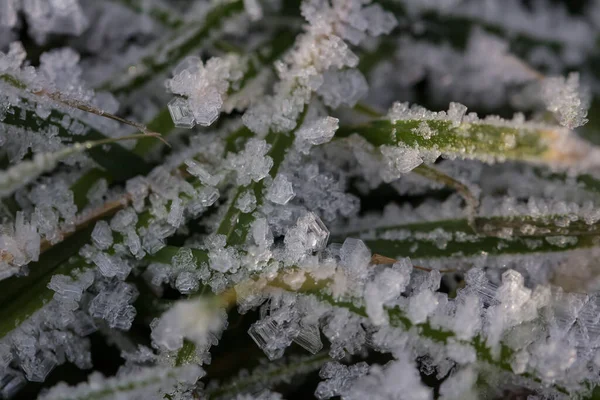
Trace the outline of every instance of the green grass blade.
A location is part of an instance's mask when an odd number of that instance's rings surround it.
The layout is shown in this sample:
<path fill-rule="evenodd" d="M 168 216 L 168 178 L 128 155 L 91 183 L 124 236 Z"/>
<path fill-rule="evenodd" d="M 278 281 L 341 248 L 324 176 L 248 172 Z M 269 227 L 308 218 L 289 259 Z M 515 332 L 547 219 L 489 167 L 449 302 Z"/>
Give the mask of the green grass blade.
<path fill-rule="evenodd" d="M 420 151 L 427 151 L 453 158 L 475 159 L 487 162 L 500 162 L 508 160 L 522 161 L 538 164 L 551 164 L 570 165 L 579 161 L 592 150 L 573 135 L 560 128 L 542 127 L 527 124 L 513 125 L 507 123 L 487 122 L 483 120 L 474 123 L 468 122 L 457 123 L 448 120 L 428 119 L 408 119 L 394 122 L 387 120 L 376 120 L 363 125 L 352 127 L 341 127 L 336 133 L 336 137 L 347 137 L 353 134 L 358 134 L 375 146 L 405 146 Z M 429 139 L 416 132 L 423 124 L 434 133 Z"/>

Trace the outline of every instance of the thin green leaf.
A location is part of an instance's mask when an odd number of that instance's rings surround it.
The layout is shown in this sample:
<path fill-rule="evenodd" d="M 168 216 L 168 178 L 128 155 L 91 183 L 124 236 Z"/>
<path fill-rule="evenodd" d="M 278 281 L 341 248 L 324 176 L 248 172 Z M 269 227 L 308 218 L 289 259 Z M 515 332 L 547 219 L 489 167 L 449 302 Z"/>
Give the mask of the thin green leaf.
<path fill-rule="evenodd" d="M 107 144 L 125 140 L 137 139 L 141 135 L 133 135 L 94 141 L 89 141 L 75 144 L 52 153 L 39 153 L 34 155 L 33 160 L 29 160 L 23 161 L 0 173 L 0 197 L 8 196 L 19 188 L 35 179 L 43 173 L 49 172 L 55 168 L 61 160 L 69 156 Z"/>
<path fill-rule="evenodd" d="M 6 113 L 4 120 L 0 124 L 8 125 L 37 132 L 51 129 L 57 132 L 60 137 L 69 139 L 79 143 L 91 141 L 97 141 L 111 139 L 79 120 L 73 120 L 85 130 L 85 133 L 78 135 L 74 135 L 61 125 L 61 123 L 67 115 L 57 110 L 52 110 L 47 118 L 42 118 L 33 111 L 16 106 L 11 107 L 12 113 Z M 109 142 L 106 146 L 107 150 L 100 148 L 94 148 L 89 151 L 90 157 L 109 173 L 117 181 L 124 181 L 134 176 L 148 173 L 151 168 L 142 158 L 127 150 L 118 144 Z"/>
<path fill-rule="evenodd" d="M 555 215 L 542 218 L 535 218 L 527 216 L 503 217 L 476 217 L 473 225 L 466 219 L 431 221 L 386 227 L 345 234 L 343 237 L 339 236 L 334 240 L 341 241 L 346 237 L 362 238 L 371 251 L 393 258 L 408 257 L 419 259 L 432 259 L 446 257 L 466 257 L 487 255 L 529 254 L 536 253 L 559 252 L 600 246 L 600 224 L 588 224 L 584 221 L 571 221 L 573 216 Z M 567 237 L 563 241 L 560 237 Z"/>
<path fill-rule="evenodd" d="M 457 123 L 448 120 L 426 119 L 407 119 L 394 122 L 387 120 L 377 120 L 363 125 L 352 127 L 341 127 L 336 133 L 336 137 L 346 137 L 356 133 L 375 146 L 404 146 L 421 151 L 429 151 L 447 156 L 492 162 L 510 160 L 524 161 L 537 164 L 570 165 L 580 161 L 591 150 L 573 135 L 560 128 L 544 128 L 526 124 L 514 125 L 483 120 L 474 123 L 468 122 Z M 434 133 L 429 139 L 418 133 L 419 127 L 423 128 L 423 124 Z"/>

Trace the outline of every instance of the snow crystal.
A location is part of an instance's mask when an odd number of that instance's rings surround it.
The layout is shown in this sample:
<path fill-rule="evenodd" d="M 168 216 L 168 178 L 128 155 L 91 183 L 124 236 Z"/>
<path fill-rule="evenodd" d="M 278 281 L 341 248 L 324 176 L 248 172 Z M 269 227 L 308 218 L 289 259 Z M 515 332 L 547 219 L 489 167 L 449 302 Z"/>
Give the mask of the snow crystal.
<path fill-rule="evenodd" d="M 119 257 L 109 255 L 103 252 L 99 252 L 93 256 L 92 260 L 99 270 L 103 276 L 110 277 L 117 277 L 122 280 L 126 278 L 131 270 L 131 266 L 124 260 Z"/>
<path fill-rule="evenodd" d="M 285 175 L 279 173 L 275 178 L 272 183 L 267 193 L 266 198 L 272 202 L 277 204 L 284 205 L 288 203 L 295 195 L 292 184 Z"/>
<path fill-rule="evenodd" d="M 138 291 L 131 285 L 123 282 L 119 282 L 113 287 L 107 287 L 95 296 L 90 303 L 89 308 L 90 315 L 95 318 L 104 319 L 110 327 L 127 331 L 130 327 L 136 314 L 135 308 L 131 305 L 138 296 Z"/>
<path fill-rule="evenodd" d="M 303 153 L 308 154 L 309 145 L 318 145 L 326 143 L 330 141 L 338 128 L 339 119 L 327 116 L 305 123 L 296 133 L 296 145 Z"/>
<path fill-rule="evenodd" d="M 363 276 L 366 272 L 371 259 L 371 252 L 362 240 L 351 238 L 347 238 L 344 242 L 340 250 L 340 254 L 341 262 L 351 275 L 358 277 Z"/>
<path fill-rule="evenodd" d="M 383 156 L 384 162 L 384 168 L 381 172 L 382 179 L 386 182 L 391 182 L 399 178 L 403 175 L 411 171 L 423 163 L 422 156 L 418 150 L 404 145 L 392 146 L 385 145 L 380 147 L 380 150 Z"/>
<path fill-rule="evenodd" d="M 240 80 L 243 75 L 243 63 L 238 55 L 230 54 L 223 58 L 212 58 L 204 65 L 198 57 L 190 57 L 186 59 L 175 69 L 173 78 L 167 81 L 167 88 L 173 93 L 187 97 L 187 100 L 179 97 L 172 100 L 169 104 L 169 109 L 174 122 L 178 126 L 190 128 L 197 124 L 204 126 L 210 126 L 219 116 L 227 90 L 231 84 Z"/>
<path fill-rule="evenodd" d="M 236 207 L 244 213 L 249 213 L 253 211 L 256 207 L 257 201 L 256 203 L 256 198 L 252 190 L 248 190 L 243 193 L 236 201 Z"/>
<path fill-rule="evenodd" d="M 109 225 L 106 221 L 102 221 L 102 220 L 97 222 L 92 232 L 92 236 L 91 236 L 95 246 L 102 250 L 107 250 L 113 243 L 113 236 Z"/>
<path fill-rule="evenodd" d="M 252 138 L 248 140 L 243 151 L 237 154 L 229 154 L 228 159 L 231 170 L 237 172 L 237 185 L 248 185 L 251 181 L 258 182 L 267 176 L 273 164 L 273 160 L 270 156 L 266 155 L 270 147 L 265 140 Z"/>
<path fill-rule="evenodd" d="M 196 122 L 189 105 L 189 102 L 183 98 L 179 97 L 174 97 L 168 104 L 168 108 L 172 119 L 175 126 L 181 128 L 186 128 L 190 129 L 194 127 Z"/>
<path fill-rule="evenodd" d="M 328 70 L 323 76 L 323 83 L 317 91 L 323 100 L 324 104 L 334 109 L 343 104 L 349 107 L 354 107 L 359 100 L 365 96 L 368 90 L 367 81 L 360 71 L 353 69 L 346 69 L 341 71 L 335 70 Z"/>
<path fill-rule="evenodd" d="M 223 235 L 214 235 L 206 240 L 206 246 L 208 250 L 209 264 L 211 268 L 217 271 L 225 273 L 226 272 L 234 273 L 240 265 L 240 260 L 235 249 L 231 247 L 226 247 L 226 237 Z"/>
<path fill-rule="evenodd" d="M 570 73 L 566 80 L 562 77 L 558 77 L 546 78 L 542 83 L 542 97 L 547 109 L 556 115 L 560 124 L 571 129 L 584 125 L 588 121 L 586 117 L 588 112 L 589 102 L 589 95 L 580 88 L 579 77 L 579 73 Z"/>

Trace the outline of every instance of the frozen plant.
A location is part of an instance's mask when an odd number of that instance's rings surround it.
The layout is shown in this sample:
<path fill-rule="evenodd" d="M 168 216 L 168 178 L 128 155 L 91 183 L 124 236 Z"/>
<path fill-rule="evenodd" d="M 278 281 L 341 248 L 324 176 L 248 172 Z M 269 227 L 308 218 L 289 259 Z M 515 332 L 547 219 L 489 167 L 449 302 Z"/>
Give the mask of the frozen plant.
<path fill-rule="evenodd" d="M 194 399 L 279 400 L 287 398 L 343 399 L 600 399 L 600 159 L 599 1 L 551 0 L 184 0 L 0 0 L 0 399 Z"/>

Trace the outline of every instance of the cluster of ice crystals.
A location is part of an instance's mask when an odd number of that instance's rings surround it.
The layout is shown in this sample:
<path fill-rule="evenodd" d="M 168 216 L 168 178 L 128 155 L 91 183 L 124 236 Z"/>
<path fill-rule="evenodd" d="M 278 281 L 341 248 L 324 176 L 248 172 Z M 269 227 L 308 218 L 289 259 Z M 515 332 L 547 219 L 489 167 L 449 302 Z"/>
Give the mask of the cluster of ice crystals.
<path fill-rule="evenodd" d="M 296 225 L 289 229 L 286 233 L 284 240 L 284 262 L 291 265 L 302 260 L 313 252 L 323 250 L 327 244 L 329 236 L 329 231 L 316 214 L 309 212 L 297 219 Z"/>
<path fill-rule="evenodd" d="M 228 89 L 242 78 L 244 72 L 245 64 L 239 56 L 229 55 L 223 58 L 211 58 L 204 65 L 199 57 L 188 57 L 175 69 L 173 78 L 167 81 L 167 87 L 171 92 L 185 97 L 174 98 L 169 104 L 169 110 L 175 125 L 184 128 L 191 128 L 195 125 L 209 126 L 218 118 Z"/>
<path fill-rule="evenodd" d="M 394 146 L 384 146 L 379 147 L 384 159 L 384 168 L 381 172 L 381 176 L 384 182 L 391 182 L 406 174 L 423 163 L 423 159 L 419 150 L 404 145 Z"/>
<path fill-rule="evenodd" d="M 329 378 L 326 382 L 319 385 L 315 394 L 320 399 L 326 399 L 338 395 L 345 400 L 355 400 L 367 398 L 371 399 L 382 400 L 397 397 L 401 392 L 407 399 L 420 400 L 428 400 L 432 398 L 431 390 L 422 383 L 418 372 L 408 354 L 401 353 L 399 359 L 394 360 L 383 366 L 376 365 L 369 366 L 363 363 L 359 363 L 349 368 L 339 365 L 326 365 L 321 373 L 324 378 Z"/>
<path fill-rule="evenodd" d="M 401 293 L 403 293 L 410 280 L 410 274 L 412 270 L 412 266 L 409 259 L 405 259 L 393 265 L 393 268 L 387 268 L 378 273 L 375 278 L 369 281 L 365 286 L 365 290 L 364 297 L 366 305 L 366 312 L 372 322 L 376 325 L 388 324 L 388 317 L 384 309 L 385 304 L 391 301 L 397 300 Z"/>
<path fill-rule="evenodd" d="M 588 93 L 584 91 L 580 86 L 579 73 L 570 73 L 566 79 L 563 77 L 557 77 L 545 78 L 542 83 L 542 98 L 548 110 L 555 114 L 560 124 L 571 129 L 584 125 L 588 121 L 586 117 L 588 112 L 589 102 Z"/>
<path fill-rule="evenodd" d="M 40 43 L 44 42 L 48 34 L 62 34 L 77 35 L 81 34 L 88 25 L 88 21 L 80 5 L 78 0 L 50 0 L 46 1 L 24 0 L 5 0 L 0 7 L 0 26 L 13 27 L 17 26 L 18 20 L 18 12 L 22 11 L 27 18 L 29 28 L 31 33 L 36 39 Z"/>
<path fill-rule="evenodd" d="M 93 298 L 89 305 L 89 312 L 92 317 L 105 320 L 109 327 L 124 330 L 129 330 L 136 315 L 136 310 L 132 305 L 138 295 L 137 289 L 128 283 L 120 282 L 115 283 L 109 283 L 103 286 L 99 293 Z"/>
<path fill-rule="evenodd" d="M 329 117 L 320 118 L 306 123 L 301 127 L 298 130 L 295 135 L 296 141 L 295 143 L 299 150 L 306 154 L 311 145 L 320 145 L 330 141 L 338 128 L 339 119 L 327 116 Z"/>
<path fill-rule="evenodd" d="M 40 236 L 38 232 L 35 223 L 28 222 L 24 212 L 18 210 L 14 224 L 6 225 L 2 226 L 0 233 L 0 277 L 3 278 L 9 277 L 19 271 L 20 267 L 31 261 L 37 261 L 40 253 Z"/>
<path fill-rule="evenodd" d="M 235 248 L 229 247 L 226 246 L 226 237 L 223 235 L 214 235 L 206 239 L 205 245 L 208 251 L 209 263 L 210 268 L 223 273 L 228 272 L 234 273 L 240 267 L 240 259 Z"/>
<path fill-rule="evenodd" d="M 243 150 L 237 154 L 230 154 L 228 157 L 228 164 L 229 168 L 237 173 L 237 185 L 248 185 L 253 181 L 258 182 L 267 176 L 273 164 L 273 159 L 267 155 L 270 147 L 265 140 L 253 139 L 248 140 Z"/>

